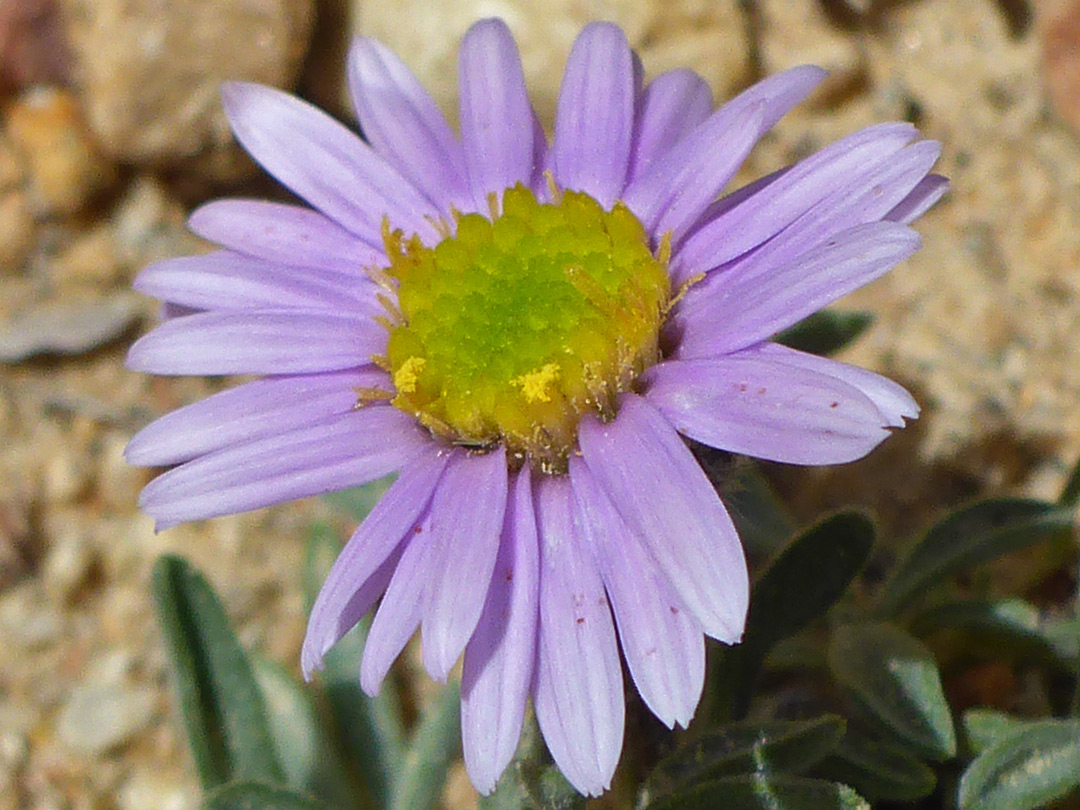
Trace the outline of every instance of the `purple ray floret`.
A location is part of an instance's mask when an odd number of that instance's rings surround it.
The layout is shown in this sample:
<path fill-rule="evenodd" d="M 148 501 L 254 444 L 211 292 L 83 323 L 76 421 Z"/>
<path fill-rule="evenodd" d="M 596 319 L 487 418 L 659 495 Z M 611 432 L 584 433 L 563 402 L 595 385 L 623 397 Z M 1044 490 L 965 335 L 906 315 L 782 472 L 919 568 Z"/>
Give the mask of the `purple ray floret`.
<path fill-rule="evenodd" d="M 621 752 L 624 721 L 623 662 L 647 706 L 669 727 L 688 725 L 703 691 L 705 635 L 731 645 L 742 638 L 750 589 L 743 552 L 732 521 L 685 442 L 687 438 L 730 452 L 801 465 L 837 464 L 862 457 L 919 411 L 906 390 L 875 373 L 778 345 L 775 334 L 891 269 L 921 246 L 910 224 L 942 196 L 948 183 L 930 172 L 940 150 L 905 123 L 871 126 L 740 190 L 726 188 L 760 137 L 822 81 L 823 70 L 804 65 L 770 77 L 714 110 L 710 88 L 691 70 L 671 71 L 643 84 L 637 58 L 619 27 L 601 22 L 587 25 L 571 50 L 550 143 L 530 103 L 517 47 L 504 22 L 485 19 L 468 30 L 460 50 L 460 136 L 400 58 L 375 40 L 359 39 L 348 54 L 348 84 L 366 139 L 296 97 L 254 84 L 229 83 L 223 91 L 228 118 L 239 143 L 304 205 L 234 199 L 209 203 L 192 213 L 190 228 L 222 248 L 211 254 L 160 261 L 141 272 L 135 288 L 164 302 L 165 321 L 131 347 L 127 365 L 152 374 L 262 376 L 160 418 L 134 437 L 126 452 L 132 464 L 171 467 L 143 490 L 140 503 L 161 528 L 354 486 L 397 472 L 397 479 L 345 546 L 313 606 L 302 654 L 303 674 L 312 678 L 335 642 L 377 605 L 359 673 L 362 687 L 373 695 L 409 639 L 419 630 L 425 669 L 442 681 L 462 656 L 462 732 L 466 766 L 477 789 L 488 794 L 514 755 L 529 699 L 554 760 L 579 792 L 597 796 L 608 788 Z M 584 192 L 607 210 L 624 206 L 643 227 L 649 246 L 670 273 L 671 308 L 663 310 L 656 353 L 601 411 L 581 413 L 560 467 L 501 441 L 468 448 L 394 398 L 415 384 L 414 366 L 388 368 L 388 322 L 397 316 L 388 232 L 433 248 L 469 213 L 493 217 L 505 191 L 517 186 L 549 205 L 565 192 Z M 529 397 L 547 397 L 539 370 Z"/>

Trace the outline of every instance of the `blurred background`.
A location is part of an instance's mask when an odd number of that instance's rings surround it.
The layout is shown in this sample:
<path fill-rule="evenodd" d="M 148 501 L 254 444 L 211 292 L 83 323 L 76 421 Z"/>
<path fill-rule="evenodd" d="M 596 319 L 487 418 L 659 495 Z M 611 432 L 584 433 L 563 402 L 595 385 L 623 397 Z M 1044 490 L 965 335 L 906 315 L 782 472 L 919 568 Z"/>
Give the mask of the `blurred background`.
<path fill-rule="evenodd" d="M 704 75 L 720 101 L 766 74 L 806 62 L 829 68 L 827 84 L 764 139 L 742 174 L 749 180 L 809 154 L 842 135 L 874 122 L 906 118 L 945 146 L 938 170 L 952 179 L 951 194 L 918 224 L 926 249 L 842 305 L 875 313 L 876 325 L 841 358 L 884 372 L 912 389 L 924 410 L 920 420 L 857 465 L 821 470 L 769 468 L 770 476 L 801 522 L 842 503 L 866 505 L 898 537 L 975 493 L 1013 492 L 1054 499 L 1080 449 L 1080 357 L 1072 345 L 1080 335 L 1080 1 L 1067 0 L 543 0 L 0 0 L 0 690 L 0 810 L 185 810 L 198 806 L 198 790 L 170 698 L 168 675 L 148 591 L 149 568 L 157 554 L 175 550 L 203 570 L 221 595 L 243 641 L 295 669 L 304 626 L 299 580 L 302 532 L 313 517 L 340 521 L 323 503 L 311 502 L 176 528 L 158 535 L 136 508 L 137 493 L 152 473 L 127 467 L 121 454 L 130 436 L 152 418 L 223 387 L 224 380 L 153 379 L 124 370 L 125 347 L 154 322 L 155 305 L 128 290 L 135 272 L 152 260 L 208 249 L 183 228 L 189 210 L 221 195 L 283 196 L 233 144 L 216 91 L 223 78 L 252 80 L 288 88 L 349 121 L 342 60 L 352 35 L 373 35 L 394 48 L 454 118 L 457 41 L 470 23 L 483 16 L 502 15 L 516 34 L 540 116 L 550 126 L 565 56 L 583 22 L 608 18 L 622 25 L 650 75 L 685 65 Z M 462 772 L 448 786 L 448 805 L 466 808 L 472 795 Z M 989 689 L 1010 690 L 1016 674 L 1005 665 L 986 676 Z M 1014 566 L 1002 576 L 1030 576 L 1030 566 Z"/>

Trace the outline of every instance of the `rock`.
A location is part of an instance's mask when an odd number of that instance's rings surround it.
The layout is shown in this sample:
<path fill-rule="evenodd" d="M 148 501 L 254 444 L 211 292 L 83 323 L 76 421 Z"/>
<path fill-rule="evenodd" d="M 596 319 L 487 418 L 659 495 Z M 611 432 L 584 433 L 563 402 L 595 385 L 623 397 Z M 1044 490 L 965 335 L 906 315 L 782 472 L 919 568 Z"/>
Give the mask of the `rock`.
<path fill-rule="evenodd" d="M 22 184 L 25 176 L 25 170 L 19 157 L 15 152 L 7 138 L 0 131 L 0 191 L 8 191 L 16 188 Z"/>
<path fill-rule="evenodd" d="M 64 629 L 64 616 L 44 596 L 39 582 L 31 580 L 11 589 L 0 597 L 0 638 L 4 640 L 3 649 L 8 650 L 13 646 L 24 651 L 35 650 L 52 645 L 62 636 Z"/>
<path fill-rule="evenodd" d="M 54 528 L 49 532 L 51 544 L 43 562 L 41 576 L 45 593 L 51 600 L 60 605 L 73 603 L 89 579 L 96 561 L 90 537 L 78 524 L 71 521 L 64 521 L 66 525 Z"/>
<path fill-rule="evenodd" d="M 0 196 L 0 274 L 6 275 L 20 273 L 34 243 L 34 222 L 26 194 L 16 191 Z"/>
<path fill-rule="evenodd" d="M 136 773 L 127 783 L 122 786 L 117 797 L 118 810 L 195 810 L 199 805 L 196 796 L 198 791 L 196 786 L 177 782 L 176 777 L 166 778 L 154 773 Z"/>
<path fill-rule="evenodd" d="M 1042 42 L 1043 77 L 1054 111 L 1076 131 L 1080 131 L 1080 0 L 1056 1 L 1039 5 L 1039 26 Z"/>
<path fill-rule="evenodd" d="M 35 355 L 49 353 L 68 355 L 82 354 L 118 338 L 139 320 L 140 309 L 137 299 L 128 293 L 88 300 L 55 300 L 42 303 L 20 314 L 0 326 L 0 361 L 9 363 L 18 362 Z"/>
<path fill-rule="evenodd" d="M 573 42 L 583 25 L 593 19 L 608 19 L 622 26 L 631 44 L 640 52 L 648 76 L 675 67 L 691 66 L 709 81 L 718 97 L 727 97 L 746 77 L 745 25 L 735 2 L 706 2 L 702 0 L 672 0 L 662 3 L 632 2 L 583 3 L 578 0 L 551 0 L 543 4 L 524 0 L 462 0 L 454 3 L 433 4 L 426 0 L 353 0 L 352 24 L 354 33 L 374 36 L 389 46 L 414 70 L 445 112 L 455 121 L 457 106 L 457 50 L 462 35 L 471 24 L 482 17 L 499 16 L 506 20 L 518 42 L 531 98 L 544 125 L 551 128 L 563 66 Z"/>
<path fill-rule="evenodd" d="M 44 217 L 75 213 L 83 209 L 96 193 L 110 185 L 116 176 L 114 166 L 103 158 L 87 130 L 74 98 L 68 91 L 42 87 L 25 92 L 7 109 L 6 128 L 14 147 L 24 156 L 27 165 L 29 198 L 36 214 Z"/>
<path fill-rule="evenodd" d="M 89 230 L 78 233 L 75 238 L 50 264 L 51 273 L 56 280 L 61 283 L 89 284 L 105 288 L 120 280 L 124 269 L 119 259 L 116 241 L 115 229 L 109 224 L 102 224 L 93 227 Z"/>
<path fill-rule="evenodd" d="M 76 686 L 60 713 L 57 724 L 57 731 L 62 743 L 84 754 L 102 754 L 126 743 L 148 726 L 154 715 L 157 700 L 156 691 L 148 687 L 129 685 L 125 683 L 89 682 Z"/>
<path fill-rule="evenodd" d="M 120 161 L 168 166 L 197 155 L 205 155 L 219 172 L 235 171 L 235 150 L 217 92 L 222 79 L 254 81 L 289 88 L 295 81 L 306 50 L 314 12 L 314 0 L 217 0 L 210 11 L 202 0 L 62 0 L 75 59 L 74 75 L 82 93 L 90 126 L 108 153 Z"/>
<path fill-rule="evenodd" d="M 0 0 L 0 88 L 5 84 L 20 87 L 38 83 L 62 82 L 66 79 L 70 61 L 69 53 L 55 4 L 52 0 Z"/>
<path fill-rule="evenodd" d="M 55 447 L 44 462 L 42 469 L 42 489 L 45 500 L 52 505 L 72 503 L 86 493 L 89 481 L 88 465 L 80 453 L 81 448 Z"/>
<path fill-rule="evenodd" d="M 130 511 L 136 508 L 137 495 L 147 477 L 146 470 L 129 465 L 124 457 L 124 450 L 130 437 L 112 430 L 101 439 L 100 444 L 98 473 L 96 479 L 98 493 L 104 505 L 118 511 Z"/>

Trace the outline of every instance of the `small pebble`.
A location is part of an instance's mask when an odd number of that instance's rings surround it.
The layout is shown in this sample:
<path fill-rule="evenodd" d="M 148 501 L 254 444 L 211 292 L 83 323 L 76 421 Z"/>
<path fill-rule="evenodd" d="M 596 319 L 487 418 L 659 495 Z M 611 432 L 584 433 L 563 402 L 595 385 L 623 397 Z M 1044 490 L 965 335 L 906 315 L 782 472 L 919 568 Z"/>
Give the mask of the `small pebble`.
<path fill-rule="evenodd" d="M 61 740 L 69 747 L 85 754 L 101 754 L 114 749 L 129 741 L 149 725 L 155 712 L 156 691 L 148 687 L 133 686 L 117 683 L 85 683 L 76 687 L 60 713 L 57 724 L 57 731 Z"/>
<path fill-rule="evenodd" d="M 83 458 L 70 452 L 67 448 L 53 448 L 42 468 L 42 486 L 44 498 L 51 504 L 65 504 L 73 502 L 85 493 L 89 480 L 89 472 Z"/>
<path fill-rule="evenodd" d="M 94 566 L 96 556 L 90 540 L 77 524 L 70 524 L 65 532 L 52 534 L 52 543 L 45 557 L 42 568 L 42 582 L 46 595 L 54 602 L 61 605 L 73 603 L 90 576 Z"/>
<path fill-rule="evenodd" d="M 101 439 L 100 444 L 98 473 L 96 478 L 98 493 L 105 505 L 119 511 L 130 511 L 135 510 L 137 495 L 147 477 L 145 471 L 128 464 L 124 456 L 124 450 L 130 437 L 125 434 L 111 432 Z"/>
<path fill-rule="evenodd" d="M 99 225 L 79 235 L 51 264 L 52 275 L 61 283 L 71 282 L 98 285 L 105 287 L 115 284 L 121 279 L 124 269 L 118 256 L 114 229 L 108 225 Z"/>
<path fill-rule="evenodd" d="M 19 158 L 6 138 L 0 132 L 0 191 L 12 190 L 22 184 L 25 174 L 24 168 Z"/>
<path fill-rule="evenodd" d="M 82 354 L 117 339 L 138 320 L 140 312 L 139 304 L 133 296 L 123 294 L 87 300 L 60 300 L 48 301 L 21 313 L 0 326 L 0 362 L 18 362 L 35 355 L 49 353 L 68 355 Z"/>
<path fill-rule="evenodd" d="M 5 642 L 4 649 L 9 651 L 8 642 L 25 651 L 39 649 L 54 644 L 64 632 L 64 620 L 62 614 L 45 598 L 39 583 L 32 580 L 12 589 L 0 597 L 0 631 Z"/>
<path fill-rule="evenodd" d="M 34 244 L 34 222 L 26 194 L 15 190 L 0 197 L 0 274 L 5 275 L 16 274 L 22 271 L 25 262 Z"/>
<path fill-rule="evenodd" d="M 136 774 L 121 788 L 117 797 L 117 803 L 120 810 L 194 810 L 199 804 L 196 797 L 197 793 L 193 785 L 177 784 L 175 778 L 163 778 L 153 773 L 144 771 Z"/>
<path fill-rule="evenodd" d="M 111 184 L 115 176 L 115 168 L 101 156 L 84 124 L 73 96 L 67 91 L 53 88 L 39 87 L 23 93 L 7 110 L 7 131 L 15 147 L 26 159 L 29 178 L 28 190 L 35 213 L 44 217 L 75 213 L 83 209 L 94 195 Z"/>

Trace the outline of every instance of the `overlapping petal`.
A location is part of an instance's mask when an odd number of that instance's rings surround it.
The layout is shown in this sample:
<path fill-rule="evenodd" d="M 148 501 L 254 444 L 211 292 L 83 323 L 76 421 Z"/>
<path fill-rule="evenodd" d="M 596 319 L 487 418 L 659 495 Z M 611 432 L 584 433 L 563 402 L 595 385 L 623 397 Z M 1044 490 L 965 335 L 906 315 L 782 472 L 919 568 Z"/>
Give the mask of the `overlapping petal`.
<path fill-rule="evenodd" d="M 439 210 L 396 170 L 389 165 L 353 133 L 313 106 L 279 90 L 249 83 L 230 82 L 223 85 L 222 92 L 226 113 L 234 133 L 247 152 L 278 180 L 323 213 L 370 244 L 381 245 L 381 227 L 385 216 L 398 227 L 431 237 L 438 236 L 428 217 L 438 215 Z"/>
<path fill-rule="evenodd" d="M 452 206 L 460 208 L 467 199 L 467 181 L 463 149 L 432 98 L 402 61 L 385 45 L 369 37 L 360 37 L 354 43 L 348 55 L 348 85 L 364 135 L 378 152 L 445 214 L 449 214 Z"/>
<path fill-rule="evenodd" d="M 922 243 L 917 233 L 898 223 L 874 222 L 847 230 L 788 264 L 777 266 L 770 273 L 754 274 L 733 271 L 690 289 L 672 319 L 673 327 L 679 335 L 680 343 L 673 355 L 679 359 L 711 357 L 732 352 L 763 340 L 882 275 L 919 248 Z"/>
<path fill-rule="evenodd" d="M 232 250 L 279 265 L 296 265 L 330 271 L 362 279 L 364 267 L 382 265 L 385 261 L 381 242 L 369 244 L 320 213 L 300 206 L 246 199 L 226 199 L 206 203 L 194 211 L 188 219 L 188 228 L 201 237 Z"/>
<path fill-rule="evenodd" d="M 667 72 L 657 77 L 646 86 L 639 100 L 628 175 L 631 182 L 645 172 L 657 157 L 667 153 L 683 136 L 707 119 L 712 111 L 712 93 L 707 83 L 691 70 L 681 69 Z"/>
<path fill-rule="evenodd" d="M 583 458 L 595 480 L 611 500 L 622 519 L 643 542 L 680 599 L 708 635 L 731 644 L 741 639 L 748 602 L 749 588 L 746 564 L 734 525 L 701 468 L 673 428 L 659 412 L 638 395 L 624 394 L 619 401 L 619 414 L 613 421 L 604 424 L 590 415 L 582 419 L 578 434 Z"/>
<path fill-rule="evenodd" d="M 592 23 L 585 28 L 574 43 L 566 68 L 559 97 L 552 151 L 554 176 L 559 186 L 585 192 L 599 201 L 604 208 L 610 208 L 625 186 L 629 164 L 634 120 L 635 86 L 633 56 L 622 30 L 610 23 Z"/>
<path fill-rule="evenodd" d="M 570 476 L 583 531 L 595 558 L 614 613 L 622 649 L 635 684 L 647 706 L 668 727 L 688 725 L 702 693 L 705 674 L 705 653 L 703 632 L 676 597 L 654 561 L 623 521 L 579 457 L 570 461 Z"/>
<path fill-rule="evenodd" d="M 325 418 L 350 412 L 357 404 L 357 388 L 390 388 L 387 374 L 373 367 L 314 375 L 267 378 L 251 382 L 216 394 L 168 413 L 139 431 L 130 441 L 125 451 L 127 462 L 137 466 L 165 466 L 177 464 L 211 452 L 259 438 L 276 435 L 304 427 Z"/>
<path fill-rule="evenodd" d="M 836 464 L 861 458 L 886 437 L 888 422 L 873 401 L 854 386 L 819 371 L 780 362 L 750 351 L 705 360 L 667 361 L 646 371 L 647 397 L 681 434 L 720 449 L 769 460 L 806 465 Z"/>
<path fill-rule="evenodd" d="M 380 353 L 386 345 L 386 330 L 362 312 L 332 311 L 324 309 L 290 308 L 203 312 L 168 320 L 133 344 L 127 356 L 127 366 L 133 370 L 166 375 L 301 374 L 344 370 L 366 363 L 372 355 Z"/>
<path fill-rule="evenodd" d="M 426 540 L 432 560 L 432 574 L 425 587 L 422 632 L 423 662 L 432 678 L 443 681 L 464 649 L 480 618 L 498 551 L 507 494 L 506 450 L 501 446 L 491 452 L 472 456 L 464 451 L 455 451 L 434 495 L 430 508 L 430 529 Z"/>
<path fill-rule="evenodd" d="M 415 537 L 421 515 L 427 508 L 434 490 L 446 466 L 448 455 L 431 448 L 422 452 L 404 466 L 397 478 L 353 535 L 339 555 L 321 588 L 310 615 L 302 652 L 301 663 L 305 677 L 310 679 L 314 670 L 320 668 L 325 654 L 370 608 L 385 588 L 401 547 Z"/>
<path fill-rule="evenodd" d="M 540 577 L 538 654 L 533 696 L 537 719 L 548 747 L 557 765 L 574 787 L 584 794 L 598 795 L 608 788 L 621 751 L 625 715 L 622 675 L 613 623 L 604 587 L 589 550 L 574 517 L 574 505 L 570 482 L 566 477 L 541 476 L 536 483 L 536 511 L 540 542 Z"/>
<path fill-rule="evenodd" d="M 332 417 L 304 428 L 235 445 L 198 458 L 161 474 L 143 489 L 139 502 L 140 508 L 155 518 L 160 529 L 182 522 L 247 511 L 278 503 L 363 484 L 399 470 L 426 445 L 428 439 L 402 411 L 386 406 L 375 406 Z"/>
<path fill-rule="evenodd" d="M 461 134 L 468 179 L 476 210 L 488 211 L 488 194 L 498 193 L 519 183 L 530 186 L 535 182 L 546 144 L 528 96 L 519 53 L 508 27 L 500 20 L 484 20 L 471 27 L 462 41 L 459 59 L 459 88 L 461 112 Z"/>
<path fill-rule="evenodd" d="M 488 794 L 515 754 L 523 723 L 525 707 L 535 667 L 539 580 L 538 543 L 530 470 L 526 465 L 514 478 L 508 499 L 500 547 L 486 602 L 476 630 L 466 647 L 462 674 L 461 715 L 464 758 L 470 778 L 481 794 Z"/>
<path fill-rule="evenodd" d="M 331 271 L 275 265 L 231 251 L 220 251 L 209 254 L 166 259 L 150 265 L 140 272 L 132 285 L 136 290 L 161 300 L 202 311 L 285 308 L 339 310 L 346 302 L 370 317 L 380 313 L 373 283 L 366 279 L 345 276 Z"/>

